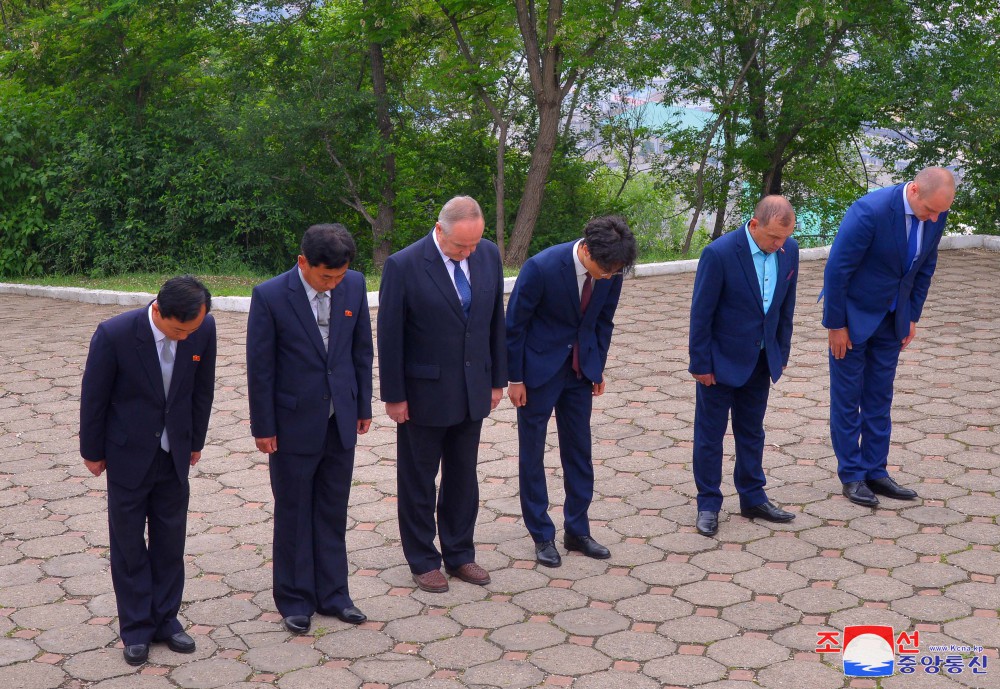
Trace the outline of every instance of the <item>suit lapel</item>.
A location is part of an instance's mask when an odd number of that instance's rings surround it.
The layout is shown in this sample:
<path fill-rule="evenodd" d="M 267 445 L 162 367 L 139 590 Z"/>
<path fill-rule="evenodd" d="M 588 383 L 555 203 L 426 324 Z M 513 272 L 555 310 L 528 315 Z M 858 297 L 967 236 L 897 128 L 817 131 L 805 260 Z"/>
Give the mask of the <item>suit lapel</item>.
<path fill-rule="evenodd" d="M 149 321 L 148 310 L 144 310 L 137 315 L 136 324 L 137 354 L 154 390 L 161 400 L 166 401 L 166 396 L 163 386 L 163 381 L 156 344 Z"/>
<path fill-rule="evenodd" d="M 344 328 L 342 327 L 347 299 L 346 293 L 347 287 L 343 280 L 331 293 L 331 311 L 329 319 L 329 335 L 328 356 L 332 356 Z"/>
<path fill-rule="evenodd" d="M 573 253 L 576 243 L 569 243 L 569 249 L 564 255 L 562 268 L 563 280 L 567 293 L 567 304 L 570 305 L 573 311 L 579 319 L 581 306 L 580 295 L 580 290 Z"/>
<path fill-rule="evenodd" d="M 762 314 L 763 314 L 763 301 L 761 290 L 746 234 L 746 225 L 737 230 L 738 234 L 736 238 L 737 253 L 737 257 L 742 268 L 750 290 L 751 294 L 755 295 L 755 300 Z"/>
<path fill-rule="evenodd" d="M 467 258 L 470 273 L 471 301 L 469 316 L 470 321 L 473 314 L 484 307 L 486 292 L 481 288 L 485 285 L 495 283 L 495 276 L 491 275 L 489 263 L 482 252 L 476 251 Z"/>
<path fill-rule="evenodd" d="M 288 300 L 292 311 L 297 317 L 308 337 L 325 362 L 327 355 L 318 326 L 297 268 L 293 268 L 288 274 Z"/>
<path fill-rule="evenodd" d="M 192 350 L 193 352 L 192 339 L 196 336 L 192 334 L 187 339 L 176 342 L 174 362 L 169 393 L 167 396 L 168 405 L 172 400 L 184 376 L 188 374 L 188 370 L 192 362 Z"/>
<path fill-rule="evenodd" d="M 905 207 L 903 201 L 903 196 L 905 188 L 905 184 L 899 186 L 898 192 L 894 194 L 892 206 L 893 216 L 891 223 L 892 230 L 899 258 L 899 264 L 902 275 L 907 272 L 906 260 L 908 252 L 906 228 L 906 218 Z"/>
<path fill-rule="evenodd" d="M 430 279 L 435 284 L 458 318 L 465 322 L 465 316 L 455 286 L 450 277 L 432 236 L 428 235 L 424 239 L 424 248 L 423 253 L 425 261 L 425 268 Z"/>

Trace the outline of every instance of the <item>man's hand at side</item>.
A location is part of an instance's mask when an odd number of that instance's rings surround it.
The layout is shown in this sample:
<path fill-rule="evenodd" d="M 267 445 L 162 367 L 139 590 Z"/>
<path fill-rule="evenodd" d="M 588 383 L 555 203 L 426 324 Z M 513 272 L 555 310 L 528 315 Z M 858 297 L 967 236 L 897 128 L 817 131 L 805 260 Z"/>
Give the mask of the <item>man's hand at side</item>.
<path fill-rule="evenodd" d="M 503 388 L 491 388 L 491 410 L 496 409 L 503 397 Z"/>
<path fill-rule="evenodd" d="M 708 373 L 706 374 L 692 374 L 693 378 L 699 383 L 703 385 L 710 386 L 715 384 L 715 379 L 713 373 Z"/>
<path fill-rule="evenodd" d="M 85 466 L 95 477 L 99 477 L 106 469 L 106 460 L 100 460 L 96 461 L 84 460 Z"/>
<path fill-rule="evenodd" d="M 911 321 L 910 324 L 909 334 L 902 341 L 901 351 L 906 349 L 907 347 L 914 338 L 916 333 L 916 323 Z"/>
<path fill-rule="evenodd" d="M 507 392 L 508 396 L 514 407 L 520 407 L 526 405 L 526 386 L 522 383 L 512 383 L 508 385 Z"/>
<path fill-rule="evenodd" d="M 409 420 L 408 405 L 407 401 L 400 402 L 394 402 L 385 404 L 387 414 L 391 420 L 399 424 L 404 423 Z"/>
<path fill-rule="evenodd" d="M 255 442 L 257 449 L 263 453 L 271 454 L 277 452 L 277 440 L 276 435 L 272 437 L 262 438 L 255 438 Z"/>
<path fill-rule="evenodd" d="M 835 359 L 843 359 L 846 355 L 846 351 L 853 348 L 852 344 L 849 338 L 849 333 L 847 328 L 833 329 L 828 331 L 829 350 Z"/>

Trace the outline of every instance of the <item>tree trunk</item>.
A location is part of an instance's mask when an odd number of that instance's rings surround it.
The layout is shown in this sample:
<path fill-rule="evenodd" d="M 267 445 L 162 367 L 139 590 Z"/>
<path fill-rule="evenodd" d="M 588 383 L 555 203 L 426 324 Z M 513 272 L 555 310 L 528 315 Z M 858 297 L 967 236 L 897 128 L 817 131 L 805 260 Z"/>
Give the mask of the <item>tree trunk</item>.
<path fill-rule="evenodd" d="M 508 132 L 508 122 L 502 119 L 499 123 L 497 154 L 496 159 L 496 174 L 494 178 L 496 209 L 496 234 L 497 244 L 502 262 L 506 256 L 505 237 L 505 154 Z"/>
<path fill-rule="evenodd" d="M 373 41 L 369 47 L 373 88 L 376 101 L 376 118 L 381 140 L 383 181 L 377 213 L 372 225 L 373 241 L 373 255 L 376 266 L 380 271 L 391 252 L 391 235 L 394 225 L 395 210 L 394 205 L 396 197 L 394 187 L 396 175 L 396 164 L 393 146 L 393 125 L 389 115 L 387 85 L 385 73 L 385 63 L 382 44 Z"/>
<path fill-rule="evenodd" d="M 539 127 L 536 141 L 532 152 L 531 161 L 521 200 L 504 263 L 511 267 L 519 267 L 526 259 L 533 231 L 539 215 L 549 172 L 556 145 L 560 117 L 558 99 L 554 98 L 539 104 Z"/>

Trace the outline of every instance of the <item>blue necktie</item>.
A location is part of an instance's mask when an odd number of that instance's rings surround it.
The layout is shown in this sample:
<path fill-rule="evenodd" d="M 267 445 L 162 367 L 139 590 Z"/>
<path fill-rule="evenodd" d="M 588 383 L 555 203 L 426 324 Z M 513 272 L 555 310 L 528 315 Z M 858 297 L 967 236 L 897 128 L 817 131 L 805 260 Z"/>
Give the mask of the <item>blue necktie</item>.
<path fill-rule="evenodd" d="M 907 253 L 907 259 L 904 265 L 904 272 L 908 272 L 911 268 L 917 253 L 918 240 L 919 236 L 919 227 L 920 221 L 916 215 L 912 216 L 910 231 L 908 236 Z"/>
<path fill-rule="evenodd" d="M 466 319 L 468 319 L 471 304 L 472 294 L 471 286 L 458 261 L 451 260 L 454 266 L 454 279 L 455 283 Z"/>
<path fill-rule="evenodd" d="M 917 253 L 920 219 L 915 215 L 911 215 L 911 221 L 910 230 L 908 234 L 907 249 L 907 257 L 904 266 L 904 274 L 908 272 L 911 268 Z M 897 307 L 898 297 L 898 293 L 890 307 L 890 311 L 895 311 Z"/>

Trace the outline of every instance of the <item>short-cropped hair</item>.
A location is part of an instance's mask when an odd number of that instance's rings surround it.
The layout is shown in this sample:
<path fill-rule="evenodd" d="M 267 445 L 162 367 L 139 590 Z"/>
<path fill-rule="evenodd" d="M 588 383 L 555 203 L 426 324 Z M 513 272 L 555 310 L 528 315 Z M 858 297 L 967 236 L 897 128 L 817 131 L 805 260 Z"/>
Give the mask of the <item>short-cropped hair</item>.
<path fill-rule="evenodd" d="M 211 310 L 211 294 L 204 284 L 191 275 L 185 275 L 172 278 L 165 282 L 158 292 L 156 299 L 161 317 L 186 322 L 192 321 L 198 317 L 204 304 L 206 313 Z"/>
<path fill-rule="evenodd" d="M 324 266 L 328 268 L 339 268 L 353 261 L 357 252 L 356 245 L 352 236 L 345 226 L 339 223 L 313 225 L 306 230 L 301 242 L 301 253 L 311 267 Z"/>
<path fill-rule="evenodd" d="M 604 270 L 620 270 L 624 272 L 630 272 L 637 258 L 637 242 L 624 217 L 614 215 L 595 218 L 588 222 L 584 229 L 584 241 L 593 260 Z"/>

